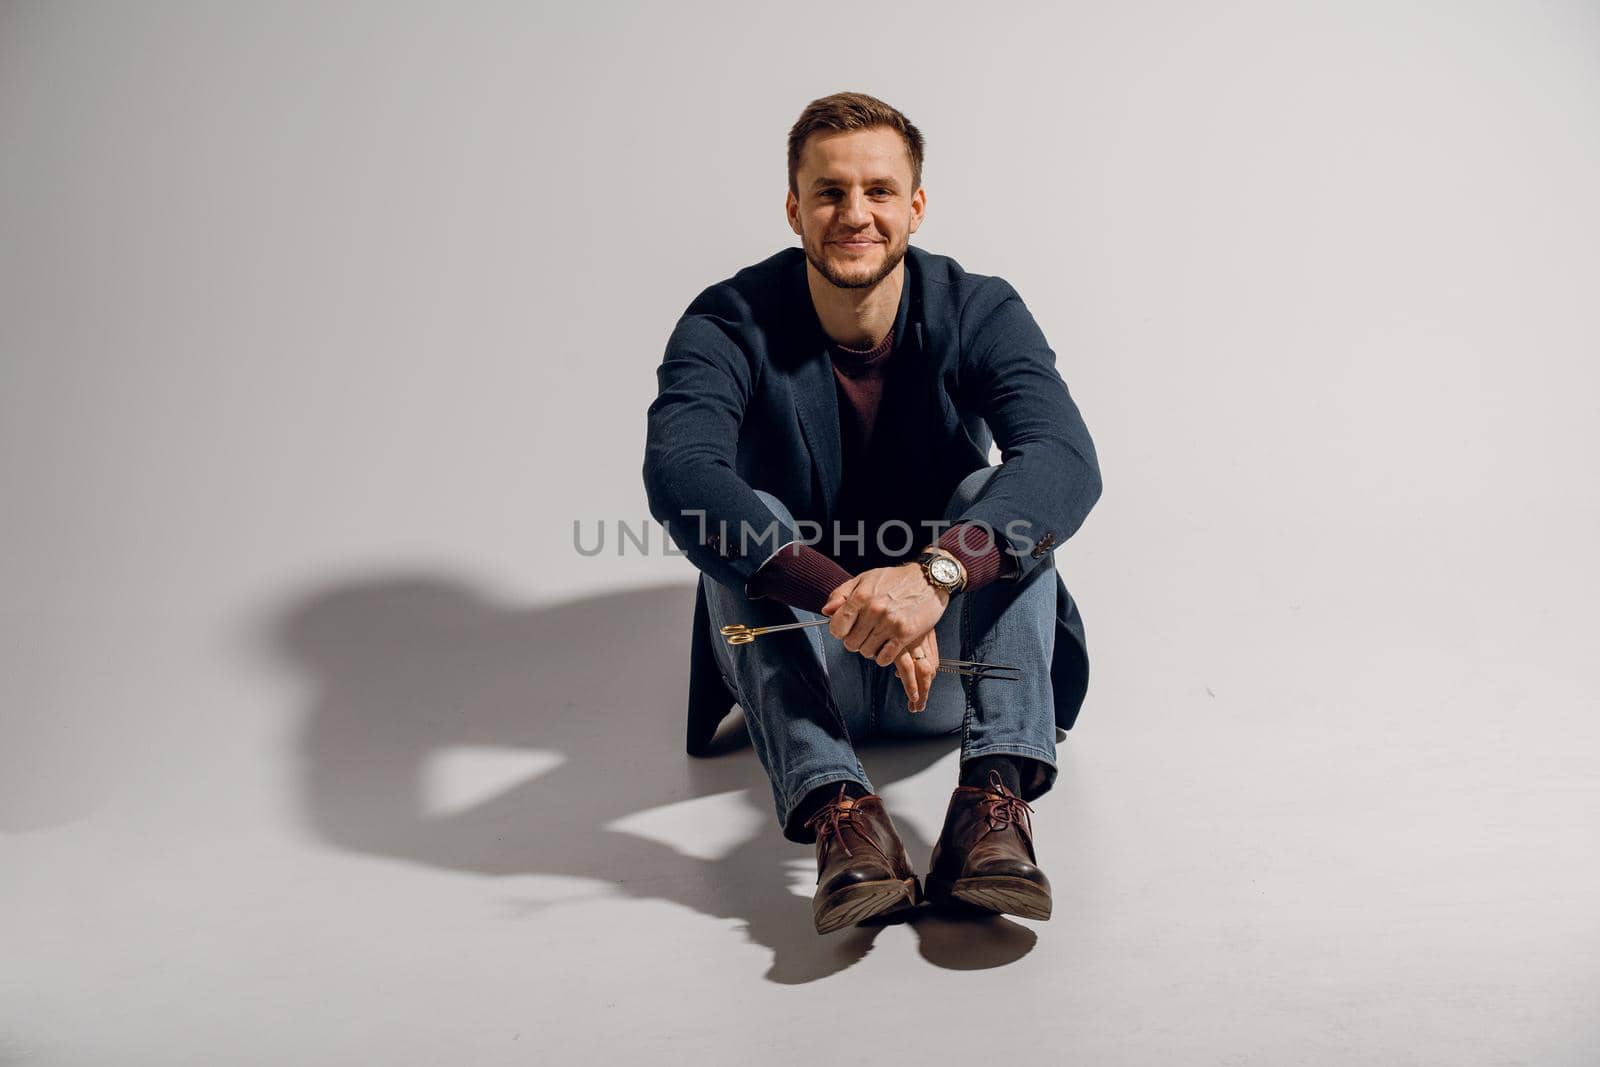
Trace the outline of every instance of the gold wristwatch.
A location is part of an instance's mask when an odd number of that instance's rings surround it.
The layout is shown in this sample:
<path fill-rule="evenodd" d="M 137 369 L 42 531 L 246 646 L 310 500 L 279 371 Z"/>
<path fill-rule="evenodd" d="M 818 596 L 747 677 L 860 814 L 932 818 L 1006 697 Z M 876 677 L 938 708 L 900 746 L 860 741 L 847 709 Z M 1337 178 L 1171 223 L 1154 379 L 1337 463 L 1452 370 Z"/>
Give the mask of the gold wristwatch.
<path fill-rule="evenodd" d="M 922 552 L 917 561 L 927 581 L 936 588 L 945 590 L 948 595 L 953 595 L 961 591 L 966 583 L 965 570 L 953 555 L 942 549 L 935 547 L 930 547 Z"/>

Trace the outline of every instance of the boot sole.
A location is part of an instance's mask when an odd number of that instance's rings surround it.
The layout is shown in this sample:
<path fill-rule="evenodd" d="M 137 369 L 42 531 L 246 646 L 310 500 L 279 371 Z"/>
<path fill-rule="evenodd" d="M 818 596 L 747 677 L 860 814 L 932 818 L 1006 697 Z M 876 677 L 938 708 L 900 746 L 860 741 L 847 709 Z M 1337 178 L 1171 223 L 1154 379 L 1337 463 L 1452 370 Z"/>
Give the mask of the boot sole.
<path fill-rule="evenodd" d="M 955 900 L 987 911 L 1014 915 L 1019 917 L 1041 921 L 1049 920 L 1052 910 L 1052 899 L 1048 891 L 1028 879 L 1012 876 L 983 876 L 959 879 L 948 886 L 928 881 L 928 895 L 931 900 L 940 901 Z"/>
<path fill-rule="evenodd" d="M 826 934 L 873 917 L 916 905 L 920 897 L 918 880 L 913 877 L 902 880 L 894 879 L 860 883 L 837 890 L 827 896 L 813 912 L 817 934 Z"/>

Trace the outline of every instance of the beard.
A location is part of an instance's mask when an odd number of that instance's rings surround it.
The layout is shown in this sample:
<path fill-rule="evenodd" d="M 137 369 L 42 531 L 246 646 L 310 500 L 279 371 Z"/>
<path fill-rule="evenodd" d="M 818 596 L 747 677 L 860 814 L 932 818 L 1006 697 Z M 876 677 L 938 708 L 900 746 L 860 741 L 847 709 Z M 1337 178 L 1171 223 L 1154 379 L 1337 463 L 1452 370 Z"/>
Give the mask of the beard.
<path fill-rule="evenodd" d="M 803 249 L 808 260 L 821 276 L 831 284 L 843 289 L 868 288 L 875 286 L 897 267 L 905 256 L 909 238 L 910 234 L 897 246 L 887 246 L 882 264 L 876 270 L 863 274 L 858 270 L 850 274 L 842 273 L 829 263 L 824 255 L 814 252 L 810 246 L 803 242 Z"/>

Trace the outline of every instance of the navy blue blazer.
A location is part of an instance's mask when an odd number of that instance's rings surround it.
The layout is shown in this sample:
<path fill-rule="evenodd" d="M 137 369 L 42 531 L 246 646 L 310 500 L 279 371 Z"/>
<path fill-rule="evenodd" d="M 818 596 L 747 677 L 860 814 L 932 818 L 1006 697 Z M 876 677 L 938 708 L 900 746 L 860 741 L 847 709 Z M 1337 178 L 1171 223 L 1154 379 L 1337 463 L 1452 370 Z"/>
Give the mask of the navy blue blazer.
<path fill-rule="evenodd" d="M 648 409 L 643 477 L 651 513 L 704 576 L 740 590 L 778 546 L 816 531 L 772 530 L 773 515 L 753 490 L 768 491 L 786 504 L 796 519 L 830 531 L 841 486 L 841 447 L 835 381 L 824 332 L 810 298 L 803 250 L 792 246 L 702 291 L 679 318 L 657 372 L 659 393 Z M 989 465 L 991 439 L 1001 446 L 1001 465 L 961 521 L 986 522 L 1011 560 L 1001 580 L 1021 581 L 1078 529 L 1102 492 L 1097 454 L 1085 424 L 1055 365 L 1055 355 L 1016 290 L 1001 278 L 968 273 L 954 260 L 909 246 L 895 332 L 895 365 L 919 367 L 910 401 L 880 412 L 874 437 L 904 438 L 892 421 L 914 415 L 919 430 L 903 467 L 916 499 L 928 501 L 928 519 L 939 519 L 954 488 L 968 474 Z M 704 596 L 697 592 L 690 669 L 687 751 L 704 755 L 719 724 L 736 701 L 714 659 Z M 1058 572 L 1057 633 L 1051 671 L 1057 727 L 1071 729 L 1087 689 L 1088 663 L 1082 619 Z"/>

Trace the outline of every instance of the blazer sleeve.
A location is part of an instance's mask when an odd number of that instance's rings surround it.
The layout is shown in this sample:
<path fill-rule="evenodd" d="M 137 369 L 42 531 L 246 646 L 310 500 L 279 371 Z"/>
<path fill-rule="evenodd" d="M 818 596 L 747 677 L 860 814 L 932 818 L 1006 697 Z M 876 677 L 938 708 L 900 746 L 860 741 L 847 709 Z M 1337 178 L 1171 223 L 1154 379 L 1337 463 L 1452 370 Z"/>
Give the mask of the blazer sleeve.
<path fill-rule="evenodd" d="M 757 372 L 741 331 L 749 328 L 738 297 L 713 287 L 691 304 L 670 335 L 657 375 L 659 393 L 648 409 L 643 476 L 650 512 L 694 565 L 708 577 L 742 591 L 756 570 L 779 546 L 800 538 L 798 533 L 779 520 L 736 471 L 735 462 L 740 429 L 751 399 Z"/>
<path fill-rule="evenodd" d="M 966 386 L 1001 450 L 1001 464 L 981 495 L 956 521 L 985 522 L 1013 563 L 1002 572 L 1009 581 L 1022 581 L 1044 557 L 1077 531 L 1101 494 L 1102 482 L 1095 447 L 1079 411 L 1055 365 L 1055 355 L 1023 301 L 1008 282 L 992 276 L 974 294 L 963 320 L 974 323 L 963 347 L 963 377 L 973 384 Z"/>

